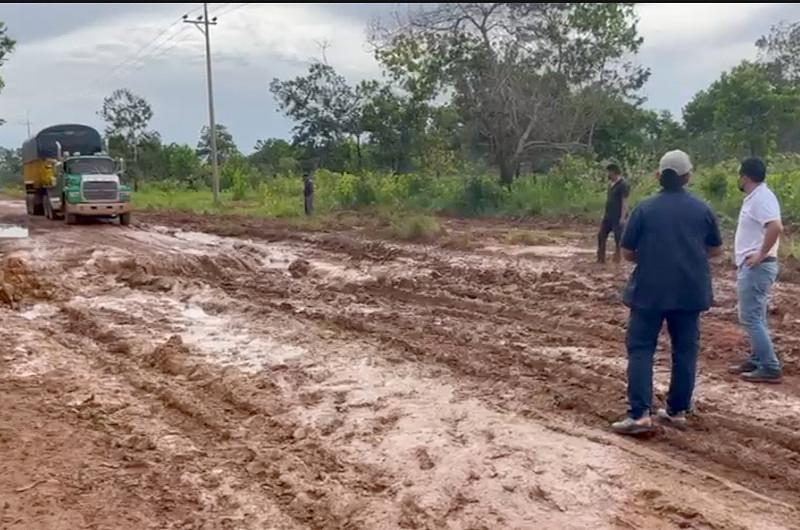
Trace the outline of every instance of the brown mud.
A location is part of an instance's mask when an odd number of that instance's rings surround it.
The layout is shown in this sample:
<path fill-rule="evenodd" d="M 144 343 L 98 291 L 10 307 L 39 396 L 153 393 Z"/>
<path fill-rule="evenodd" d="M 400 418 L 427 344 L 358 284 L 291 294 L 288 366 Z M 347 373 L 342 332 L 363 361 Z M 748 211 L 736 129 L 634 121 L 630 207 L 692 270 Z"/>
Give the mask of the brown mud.
<path fill-rule="evenodd" d="M 99 222 L 77 227 L 37 219 L 30 224 L 30 238 L 0 242 L 3 285 L 12 286 L 0 306 L 0 392 L 5 411 L 0 420 L 0 528 L 216 529 L 307 528 L 740 528 L 800 528 L 800 318 L 793 309 L 800 301 L 800 287 L 789 279 L 778 285 L 770 314 L 776 343 L 787 369 L 784 384 L 768 387 L 750 386 L 727 374 L 724 368 L 748 347 L 736 324 L 733 272 L 723 260 L 716 267 L 716 305 L 705 318 L 695 413 L 686 432 L 662 429 L 646 440 L 620 439 L 606 428 L 625 411 L 624 309 L 618 298 L 628 268 L 592 265 L 591 227 L 445 220 L 446 234 L 432 244 L 397 243 L 371 236 L 368 228 L 307 232 L 279 222 L 182 214 L 141 214 L 132 229 Z M 656 370 L 656 402 L 663 403 L 669 369 L 668 344 L 661 344 Z"/>

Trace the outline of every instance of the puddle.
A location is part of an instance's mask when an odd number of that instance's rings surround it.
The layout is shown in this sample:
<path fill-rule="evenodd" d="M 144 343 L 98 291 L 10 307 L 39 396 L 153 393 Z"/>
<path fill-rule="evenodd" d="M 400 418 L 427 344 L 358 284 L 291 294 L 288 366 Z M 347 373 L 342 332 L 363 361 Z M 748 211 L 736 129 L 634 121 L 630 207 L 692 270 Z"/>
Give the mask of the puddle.
<path fill-rule="evenodd" d="M 28 228 L 25 226 L 13 224 L 0 224 L 0 239 L 14 239 L 27 238 L 29 234 Z"/>
<path fill-rule="evenodd" d="M 567 258 L 579 255 L 585 255 L 594 254 L 593 250 L 584 248 L 566 245 L 531 245 L 529 246 L 487 246 L 482 250 L 493 252 L 500 253 L 516 257 L 531 257 L 554 258 Z"/>

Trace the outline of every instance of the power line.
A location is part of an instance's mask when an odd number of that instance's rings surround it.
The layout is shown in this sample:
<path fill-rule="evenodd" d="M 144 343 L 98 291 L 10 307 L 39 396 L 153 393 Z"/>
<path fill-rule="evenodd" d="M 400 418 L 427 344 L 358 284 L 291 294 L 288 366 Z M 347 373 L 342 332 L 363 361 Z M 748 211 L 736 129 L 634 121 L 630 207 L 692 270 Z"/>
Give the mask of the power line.
<path fill-rule="evenodd" d="M 144 59 L 143 53 L 156 43 L 173 28 L 181 23 L 183 16 L 179 16 L 168 25 L 160 30 L 155 36 L 142 46 L 135 52 L 113 66 L 109 72 L 95 78 L 87 87 L 85 91 L 81 94 L 81 98 L 87 96 L 92 87 L 102 80 L 108 80 L 114 78 L 119 71 L 126 65 L 139 58 Z M 196 7 L 188 12 L 187 15 L 198 11 L 201 7 Z M 175 36 L 167 37 L 166 42 Z M 159 46 L 164 43 L 158 43 Z"/>

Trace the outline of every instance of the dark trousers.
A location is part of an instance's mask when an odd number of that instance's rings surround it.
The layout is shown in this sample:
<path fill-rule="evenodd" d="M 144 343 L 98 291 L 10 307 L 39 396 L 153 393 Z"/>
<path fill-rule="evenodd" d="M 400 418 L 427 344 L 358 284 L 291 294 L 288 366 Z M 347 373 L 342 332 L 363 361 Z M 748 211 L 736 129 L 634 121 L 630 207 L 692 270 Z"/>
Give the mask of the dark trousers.
<path fill-rule="evenodd" d="M 313 214 L 313 195 L 304 195 L 304 208 L 305 214 L 309 216 Z"/>
<path fill-rule="evenodd" d="M 614 219 L 604 218 L 601 223 L 600 230 L 598 234 L 598 245 L 597 254 L 598 262 L 605 263 L 606 247 L 608 237 L 613 231 L 615 243 L 615 248 L 614 259 L 619 262 L 620 252 L 620 247 L 624 226 L 620 219 Z"/>
<path fill-rule="evenodd" d="M 650 411 L 652 402 L 653 361 L 658 339 L 663 321 L 666 320 L 672 346 L 672 366 L 669 392 L 667 400 L 667 409 L 670 414 L 690 411 L 695 382 L 697 358 L 699 347 L 699 312 L 670 311 L 672 312 L 648 311 L 632 309 L 630 314 L 627 335 L 628 363 L 628 384 L 629 416 L 636 420 Z"/>

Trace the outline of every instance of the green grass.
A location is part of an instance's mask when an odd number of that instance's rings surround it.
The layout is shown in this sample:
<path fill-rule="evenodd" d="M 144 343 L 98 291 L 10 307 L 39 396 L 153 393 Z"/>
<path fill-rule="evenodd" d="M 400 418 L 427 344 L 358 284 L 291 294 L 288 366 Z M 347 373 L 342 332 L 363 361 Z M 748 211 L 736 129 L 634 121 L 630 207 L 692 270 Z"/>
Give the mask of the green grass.
<path fill-rule="evenodd" d="M 0 189 L 0 195 L 10 199 L 25 199 L 25 190 L 17 186 L 7 186 Z"/>
<path fill-rule="evenodd" d="M 400 216 L 391 223 L 389 232 L 392 237 L 403 241 L 418 242 L 422 242 L 431 241 L 442 235 L 444 231 L 439 223 L 435 218 L 428 215 L 421 215 L 416 214 Z"/>
<path fill-rule="evenodd" d="M 547 174 L 522 176 L 509 187 L 501 186 L 494 175 L 471 172 L 436 177 L 423 173 L 404 175 L 369 173 L 357 175 L 320 170 L 315 173 L 315 220 L 324 224 L 343 212 L 358 212 L 362 217 L 373 216 L 375 227 L 388 229 L 401 238 L 426 237 L 437 230 L 429 220 L 431 215 L 444 214 L 466 217 L 484 216 L 570 218 L 595 221 L 602 216 L 606 182 L 602 166 L 585 159 L 567 157 Z M 214 205 L 210 189 L 188 190 L 167 183 L 146 185 L 134 195 L 134 206 L 139 209 L 177 210 L 207 213 L 229 213 L 309 222 L 303 213 L 302 180 L 296 176 L 270 176 L 248 181 L 246 186 L 240 178 L 235 190 L 229 189 L 222 193 L 220 205 Z M 689 189 L 710 202 L 725 228 L 734 226 L 743 195 L 737 188 L 736 161 L 696 170 Z M 800 223 L 800 157 L 783 157 L 770 164 L 769 184 L 779 197 L 787 223 Z M 628 178 L 632 186 L 631 206 L 659 190 L 650 163 L 642 162 L 639 168 L 630 168 Z M 540 240 L 535 234 L 509 233 L 509 242 L 513 244 L 534 244 Z M 398 212 L 408 212 L 405 221 Z"/>

